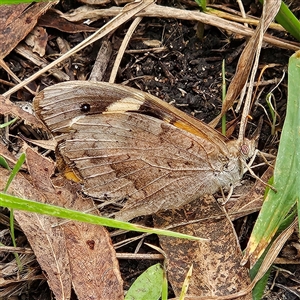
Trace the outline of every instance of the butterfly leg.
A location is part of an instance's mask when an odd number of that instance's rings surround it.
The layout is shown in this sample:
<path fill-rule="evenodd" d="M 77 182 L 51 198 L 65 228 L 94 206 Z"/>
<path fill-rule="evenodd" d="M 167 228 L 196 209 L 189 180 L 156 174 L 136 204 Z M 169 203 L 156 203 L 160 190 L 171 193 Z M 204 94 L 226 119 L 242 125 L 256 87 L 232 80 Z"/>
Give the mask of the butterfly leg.
<path fill-rule="evenodd" d="M 218 199 L 218 203 L 222 205 L 222 206 L 226 204 L 231 197 L 233 193 L 233 185 L 231 185 L 227 195 L 226 197 L 223 190 L 223 188 L 220 188 L 220 189 L 222 196 L 223 201 L 219 201 Z"/>
<path fill-rule="evenodd" d="M 256 179 L 263 183 L 263 184 L 267 186 L 275 192 L 277 192 L 277 190 L 271 185 L 265 182 L 259 177 L 254 173 L 250 166 L 252 165 L 254 160 L 256 156 L 259 151 L 260 150 L 255 150 L 255 153 L 248 164 L 244 161 L 242 161 L 243 165 L 244 165 L 245 169 L 244 171 L 248 170 L 251 175 Z"/>

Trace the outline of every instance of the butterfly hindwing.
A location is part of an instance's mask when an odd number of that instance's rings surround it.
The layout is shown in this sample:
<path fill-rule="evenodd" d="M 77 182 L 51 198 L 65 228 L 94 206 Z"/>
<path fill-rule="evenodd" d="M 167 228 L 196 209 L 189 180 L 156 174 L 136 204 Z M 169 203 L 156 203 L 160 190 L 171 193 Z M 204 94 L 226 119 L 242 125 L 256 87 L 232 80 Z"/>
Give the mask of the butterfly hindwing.
<path fill-rule="evenodd" d="M 225 184 L 219 180 L 220 175 L 227 171 L 228 158 L 222 157 L 214 145 L 200 138 L 153 117 L 128 112 L 124 113 L 90 115 L 79 119 L 71 125 L 71 131 L 75 132 L 60 146 L 60 152 L 63 156 L 78 172 L 84 183 L 84 192 L 95 197 L 119 200 L 127 198 L 126 210 L 118 216 L 123 219 L 130 219 L 138 215 L 154 213 L 164 207 L 177 208 L 197 197 L 216 192 L 216 188 Z M 228 177 L 228 185 L 240 173 L 238 169 Z"/>

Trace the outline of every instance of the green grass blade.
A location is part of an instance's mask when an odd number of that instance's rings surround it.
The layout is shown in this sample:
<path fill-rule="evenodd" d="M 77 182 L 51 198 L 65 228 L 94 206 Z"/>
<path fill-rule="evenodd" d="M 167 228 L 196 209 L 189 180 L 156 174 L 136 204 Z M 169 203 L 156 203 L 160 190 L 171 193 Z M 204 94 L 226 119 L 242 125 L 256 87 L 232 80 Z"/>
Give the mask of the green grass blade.
<path fill-rule="evenodd" d="M 184 300 L 186 295 L 187 295 L 188 289 L 192 275 L 193 269 L 193 264 L 192 264 L 189 269 L 185 278 L 184 282 L 182 286 L 181 292 L 179 298 L 179 300 Z"/>
<path fill-rule="evenodd" d="M 137 300 L 135 299 L 142 300 L 156 300 L 160 299 L 162 291 L 163 275 L 164 272 L 162 267 L 159 263 L 150 267 L 137 278 L 132 285 L 128 291 L 126 295 L 125 300 Z"/>
<path fill-rule="evenodd" d="M 14 122 L 18 120 L 18 118 L 15 118 L 10 121 L 3 124 L 0 124 L 0 129 L 2 129 L 9 126 L 10 125 L 14 123 Z"/>
<path fill-rule="evenodd" d="M 168 300 L 168 282 L 166 270 L 166 266 L 164 266 L 163 270 L 163 274 L 162 287 L 161 300 Z"/>
<path fill-rule="evenodd" d="M 148 233 L 161 235 L 194 240 L 205 240 L 201 238 L 162 229 L 154 229 L 125 222 L 108 218 L 85 213 L 56 206 L 42 203 L 30 200 L 24 199 L 3 193 L 0 193 L 0 206 L 31 212 L 48 215 L 61 218 L 89 223 L 99 225 L 121 229 L 126 230 Z"/>
<path fill-rule="evenodd" d="M 10 171 L 11 171 L 11 169 L 8 164 L 5 158 L 1 156 L 0 157 L 0 166 L 1 166 Z"/>
<path fill-rule="evenodd" d="M 14 167 L 13 170 L 12 170 L 5 187 L 4 190 L 5 193 L 7 191 L 9 186 L 14 178 L 20 170 L 22 166 L 25 161 L 26 156 L 24 155 L 26 154 L 22 153 Z"/>
<path fill-rule="evenodd" d="M 201 10 L 205 12 L 206 10 L 207 1 L 205 0 L 195 0 L 195 1 L 201 9 Z"/>
<path fill-rule="evenodd" d="M 273 185 L 276 189 L 277 193 L 269 189 L 254 228 L 247 247 L 245 257 L 245 261 L 251 254 L 254 261 L 259 257 L 266 247 L 284 219 L 299 199 L 300 189 L 300 178 L 299 176 L 300 168 L 300 79 L 300 50 L 289 59 L 288 80 L 288 97 L 286 117 L 282 131 L 275 167 L 274 172 Z"/>
<path fill-rule="evenodd" d="M 289 33 L 299 41 L 300 41 L 300 23 L 299 21 L 284 2 L 282 2 L 281 5 L 280 9 L 275 19 L 278 23 L 282 25 Z"/>
<path fill-rule="evenodd" d="M 20 170 L 24 162 L 26 157 L 24 153 L 22 153 L 14 167 L 12 171 L 11 172 L 5 187 L 4 190 L 5 193 L 8 189 L 8 188 L 12 181 Z M 15 237 L 14 218 L 14 211 L 12 208 L 10 211 L 10 233 L 12 240 L 13 246 L 16 247 L 17 245 Z M 22 271 L 23 266 L 22 266 L 18 253 L 14 253 L 19 270 Z M 16 120 L 15 118 L 13 121 Z"/>
<path fill-rule="evenodd" d="M 261 267 L 261 265 L 270 248 L 277 237 L 292 224 L 296 216 L 296 210 L 294 209 L 291 214 L 289 214 L 287 218 L 282 222 L 276 234 L 271 241 L 266 249 L 263 254 L 256 263 L 253 268 L 250 269 L 250 277 L 252 281 L 255 278 Z M 263 297 L 265 290 L 270 274 L 272 267 L 270 267 L 268 271 L 265 274 L 257 283 L 252 291 L 252 299 L 255 300 L 259 300 Z"/>

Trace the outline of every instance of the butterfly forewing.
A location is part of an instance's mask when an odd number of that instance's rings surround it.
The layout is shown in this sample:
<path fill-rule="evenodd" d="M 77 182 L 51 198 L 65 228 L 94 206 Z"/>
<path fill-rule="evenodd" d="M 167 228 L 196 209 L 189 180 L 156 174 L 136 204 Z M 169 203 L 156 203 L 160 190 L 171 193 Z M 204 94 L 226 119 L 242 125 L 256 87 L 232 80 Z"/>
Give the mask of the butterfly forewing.
<path fill-rule="evenodd" d="M 62 133 L 67 128 L 71 120 L 81 115 L 115 112 L 135 111 L 144 114 L 154 116 L 167 122 L 185 126 L 185 129 L 214 143 L 222 153 L 225 144 L 228 140 L 223 135 L 216 131 L 208 125 L 184 113 L 156 97 L 129 87 L 103 82 L 77 82 L 70 82 L 60 83 L 47 88 L 36 97 L 34 103 L 34 108 L 37 114 L 47 125 L 52 132 Z"/>

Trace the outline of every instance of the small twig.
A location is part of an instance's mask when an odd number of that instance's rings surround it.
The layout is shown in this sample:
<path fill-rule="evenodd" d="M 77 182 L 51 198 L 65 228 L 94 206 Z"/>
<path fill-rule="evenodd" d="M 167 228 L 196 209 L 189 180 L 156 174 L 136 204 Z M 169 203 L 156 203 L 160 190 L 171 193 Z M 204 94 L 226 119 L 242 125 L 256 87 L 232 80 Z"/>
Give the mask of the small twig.
<path fill-rule="evenodd" d="M 111 57 L 112 51 L 112 49 L 110 41 L 106 38 L 102 40 L 102 44 L 98 52 L 97 57 L 90 75 L 89 80 L 94 82 L 101 81 L 103 80 L 104 76 L 106 70 Z"/>
<path fill-rule="evenodd" d="M 238 139 L 241 141 L 243 141 L 245 134 L 246 126 L 248 118 L 247 116 L 248 116 L 251 104 L 253 88 L 253 85 L 258 67 L 260 54 L 262 45 L 265 28 L 266 9 L 266 5 L 264 2 L 261 21 L 258 26 L 257 29 L 259 35 L 258 40 L 256 51 L 255 59 L 254 60 L 250 78 L 249 83 L 249 85 L 243 111 L 242 114 L 240 127 Z"/>
<path fill-rule="evenodd" d="M 121 46 L 119 50 L 112 70 L 111 73 L 109 81 L 110 83 L 114 83 L 116 78 L 118 69 L 125 51 L 130 40 L 132 35 L 136 28 L 142 20 L 142 17 L 136 17 L 130 26 L 122 42 Z"/>
<path fill-rule="evenodd" d="M 254 33 L 254 29 L 247 28 L 243 25 L 235 22 L 226 20 L 213 14 L 208 13 L 204 13 L 197 11 L 191 11 L 184 9 L 180 9 L 171 7 L 161 6 L 153 3 L 142 10 L 135 15 L 138 17 L 169 18 L 183 20 L 187 20 L 201 22 L 205 24 L 213 26 L 230 31 L 233 33 L 248 37 L 251 37 Z M 265 34 L 264 41 L 271 45 L 276 46 L 280 48 L 294 50 L 296 51 L 299 50 L 300 44 L 298 43 L 277 38 L 268 34 Z M 93 17 L 97 16 L 97 18 L 104 17 L 111 17 L 117 15 L 123 8 L 112 7 L 108 9 L 92 9 L 91 13 Z M 70 21 L 80 21 L 73 12 L 74 17 L 69 16 L 65 14 L 61 16 Z M 89 18 L 89 14 L 85 14 L 85 18 Z"/>
<path fill-rule="evenodd" d="M 134 253 L 136 254 L 128 253 L 118 253 L 117 251 L 116 256 L 119 259 L 126 259 L 143 260 L 163 260 L 164 258 L 165 257 L 161 254 L 146 254 Z"/>
<path fill-rule="evenodd" d="M 237 0 L 238 5 L 240 9 L 241 14 L 243 18 L 246 18 L 246 15 L 243 4 L 241 0 Z M 243 26 L 248 27 L 248 24 L 246 23 L 243 24 L 245 25 Z"/>

